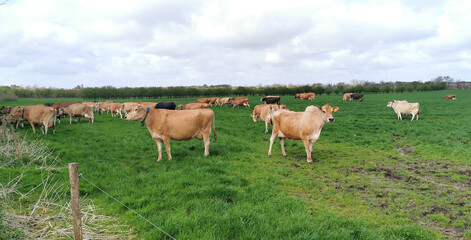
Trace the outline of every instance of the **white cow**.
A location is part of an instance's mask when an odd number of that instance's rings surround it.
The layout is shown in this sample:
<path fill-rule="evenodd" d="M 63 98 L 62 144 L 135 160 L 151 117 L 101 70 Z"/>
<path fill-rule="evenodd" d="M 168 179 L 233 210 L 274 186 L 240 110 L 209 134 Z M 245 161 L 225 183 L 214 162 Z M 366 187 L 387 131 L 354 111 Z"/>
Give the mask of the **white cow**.
<path fill-rule="evenodd" d="M 413 115 L 411 121 L 413 121 L 415 116 L 417 116 L 416 119 L 417 121 L 419 117 L 419 103 L 410 103 L 407 101 L 401 101 L 395 100 L 392 102 L 388 102 L 387 107 L 391 107 L 397 115 L 398 119 L 402 120 L 402 114 L 409 114 Z"/>

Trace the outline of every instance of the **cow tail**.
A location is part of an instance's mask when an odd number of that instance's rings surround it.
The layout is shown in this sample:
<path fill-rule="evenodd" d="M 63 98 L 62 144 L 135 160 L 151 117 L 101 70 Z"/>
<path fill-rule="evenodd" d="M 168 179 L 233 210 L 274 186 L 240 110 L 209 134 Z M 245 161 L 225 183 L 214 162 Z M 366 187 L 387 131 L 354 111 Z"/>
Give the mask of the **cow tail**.
<path fill-rule="evenodd" d="M 270 105 L 269 108 L 270 122 L 271 125 L 273 125 L 273 119 L 274 111 L 273 106 Z"/>
<path fill-rule="evenodd" d="M 215 128 L 215 115 L 213 112 L 212 126 L 213 124 L 213 134 L 215 142 L 217 141 L 217 136 Z"/>

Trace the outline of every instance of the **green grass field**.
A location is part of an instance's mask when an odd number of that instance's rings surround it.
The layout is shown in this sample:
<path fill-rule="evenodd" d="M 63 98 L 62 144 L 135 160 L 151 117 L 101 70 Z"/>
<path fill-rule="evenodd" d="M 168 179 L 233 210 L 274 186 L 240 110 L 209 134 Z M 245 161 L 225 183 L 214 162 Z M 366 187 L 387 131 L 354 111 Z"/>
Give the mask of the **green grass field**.
<path fill-rule="evenodd" d="M 68 120 L 58 124 L 55 136 L 34 134 L 28 125 L 17 131 L 31 138 L 44 139 L 63 163 L 78 162 L 80 171 L 85 177 L 151 221 L 177 239 L 404 239 L 471 238 L 471 134 L 471 119 L 469 113 L 471 91 L 438 91 L 365 95 L 364 101 L 343 102 L 341 95 L 320 95 L 313 102 L 296 99 L 292 96 L 282 96 L 282 101 L 292 111 L 303 111 L 306 106 L 328 104 L 341 107 L 334 115 L 335 121 L 324 126 L 320 139 L 314 144 L 313 163 L 307 164 L 305 151 L 301 141 L 286 140 L 287 157 L 282 157 L 278 138 L 273 146 L 273 156 L 267 157 L 270 133 L 264 134 L 264 123 L 254 123 L 250 115 L 255 104 L 261 104 L 259 96 L 250 97 L 251 108 L 213 107 L 216 117 L 217 143 L 211 138 L 210 157 L 203 157 L 203 142 L 195 139 L 185 142 L 171 141 L 172 160 L 168 161 L 165 151 L 161 162 L 157 162 L 157 149 L 146 128 L 140 126 L 140 122 L 130 122 L 107 115 L 95 115 L 95 123 L 84 122 L 68 124 Z M 81 195 L 91 199 L 109 215 L 116 216 L 133 227 L 140 239 L 166 239 L 164 234 L 86 182 L 80 181 Z M 399 121 L 392 109 L 385 106 L 394 99 L 420 103 L 420 120 L 410 122 L 410 114 Z M 40 182 L 45 170 L 30 169 L 21 190 L 26 191 Z M 0 183 L 6 182 L 20 173 L 25 167 L 0 168 Z M 79 99 L 21 99 L 17 102 L 0 104 L 22 105 L 49 102 L 74 101 Z M 54 176 L 68 186 L 68 172 L 64 167 Z M 443 94 L 457 94 L 457 101 L 442 99 Z"/>

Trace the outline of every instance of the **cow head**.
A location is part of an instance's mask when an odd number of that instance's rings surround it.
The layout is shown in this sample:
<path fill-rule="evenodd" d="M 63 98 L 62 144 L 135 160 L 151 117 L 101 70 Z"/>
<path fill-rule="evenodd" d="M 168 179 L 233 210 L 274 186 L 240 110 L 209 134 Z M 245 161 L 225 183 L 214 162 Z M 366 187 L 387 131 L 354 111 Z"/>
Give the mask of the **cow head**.
<path fill-rule="evenodd" d="M 387 105 L 387 107 L 392 107 L 393 103 L 393 102 L 389 101 Z M 396 100 L 393 101 L 396 102 L 398 101 Z"/>
<path fill-rule="evenodd" d="M 326 122 L 334 122 L 335 120 L 333 116 L 333 112 L 335 112 L 339 110 L 339 107 L 336 106 L 332 108 L 327 102 L 324 106 L 320 107 L 318 107 L 319 109 L 323 114 L 323 120 Z"/>
<path fill-rule="evenodd" d="M 124 118 L 129 121 L 143 121 L 146 116 L 146 109 L 140 104 L 136 104 L 135 106 L 134 104 L 131 110 Z"/>

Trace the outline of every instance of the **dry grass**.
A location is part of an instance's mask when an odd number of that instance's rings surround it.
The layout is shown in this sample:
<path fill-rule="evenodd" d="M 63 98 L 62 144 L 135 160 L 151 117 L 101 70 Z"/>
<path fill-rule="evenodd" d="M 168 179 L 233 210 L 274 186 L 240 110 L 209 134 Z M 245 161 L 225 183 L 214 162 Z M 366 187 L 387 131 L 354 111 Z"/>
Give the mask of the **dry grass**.
<path fill-rule="evenodd" d="M 59 169 L 56 164 L 58 159 L 52 155 L 44 141 L 34 140 L 30 141 L 25 137 L 18 137 L 18 150 L 14 143 L 11 129 L 0 127 L 0 164 L 2 168 L 19 166 L 24 169 L 22 173 L 10 180 L 5 184 L 0 183 L 0 206 L 3 210 L 2 221 L 5 226 L 14 229 L 21 229 L 26 237 L 32 239 L 73 239 L 73 225 L 67 186 L 59 184 L 59 180 L 53 180 Z M 97 208 L 92 200 L 82 197 L 81 202 L 83 239 L 131 239 L 135 237 L 133 230 L 121 223 L 115 218 L 101 214 L 102 210 Z M 21 184 L 22 180 L 28 172 L 28 168 L 39 168 L 47 171 L 47 175 L 40 184 L 29 188 L 28 192 L 22 192 L 18 189 L 25 189 Z M 24 201 L 32 203 L 25 206 L 17 206 Z M 21 162 L 17 157 L 17 150 L 21 155 Z"/>

